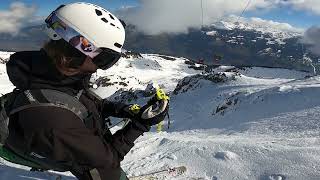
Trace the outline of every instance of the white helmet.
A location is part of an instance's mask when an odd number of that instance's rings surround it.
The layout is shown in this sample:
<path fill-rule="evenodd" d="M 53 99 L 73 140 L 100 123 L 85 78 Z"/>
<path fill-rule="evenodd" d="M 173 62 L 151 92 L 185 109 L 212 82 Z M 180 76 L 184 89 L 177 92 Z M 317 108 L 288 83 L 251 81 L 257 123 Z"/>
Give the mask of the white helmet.
<path fill-rule="evenodd" d="M 113 63 L 111 66 L 120 58 L 120 54 L 125 40 L 125 24 L 111 13 L 103 8 L 93 4 L 80 2 L 61 6 L 49 15 L 49 16 L 46 20 L 47 25 L 46 29 L 50 38 L 53 40 L 63 39 L 79 50 L 84 54 L 91 57 L 98 66 L 100 62 L 100 66 L 107 65 L 108 67 L 104 67 L 101 69 L 107 69 L 110 65 L 110 58 L 113 58 Z M 108 65 L 105 63 L 107 57 L 109 59 Z M 101 62 L 102 59 L 105 62 Z"/>

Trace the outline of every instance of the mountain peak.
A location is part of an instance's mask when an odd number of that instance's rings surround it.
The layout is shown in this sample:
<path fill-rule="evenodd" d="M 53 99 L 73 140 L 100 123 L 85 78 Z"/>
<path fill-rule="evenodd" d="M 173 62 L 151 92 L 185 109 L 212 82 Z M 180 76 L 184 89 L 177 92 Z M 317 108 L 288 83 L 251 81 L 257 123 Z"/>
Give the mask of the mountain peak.
<path fill-rule="evenodd" d="M 218 29 L 229 30 L 233 30 L 238 29 L 246 31 L 255 31 L 260 32 L 263 34 L 269 34 L 273 37 L 275 38 L 286 39 L 299 36 L 302 36 L 304 29 L 294 27 L 291 25 L 287 23 L 283 23 L 277 22 L 270 20 L 265 20 L 257 17 L 247 18 L 232 15 L 224 18 L 220 21 L 213 23 L 212 26 Z"/>

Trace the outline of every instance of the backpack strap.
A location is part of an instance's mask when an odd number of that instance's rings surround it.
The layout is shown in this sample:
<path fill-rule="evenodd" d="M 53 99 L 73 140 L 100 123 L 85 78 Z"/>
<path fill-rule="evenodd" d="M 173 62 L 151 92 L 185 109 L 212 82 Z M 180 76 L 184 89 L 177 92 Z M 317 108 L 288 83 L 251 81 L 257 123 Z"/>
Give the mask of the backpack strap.
<path fill-rule="evenodd" d="M 3 144 L 4 144 L 6 139 L 7 139 L 9 131 L 8 130 L 9 119 L 7 115 L 5 107 L 5 102 L 6 104 L 8 94 L 4 95 L 1 95 L 0 100 L 0 143 Z"/>
<path fill-rule="evenodd" d="M 87 109 L 79 100 L 80 96 L 81 96 L 83 91 L 80 91 L 75 97 L 68 94 L 56 90 L 48 89 L 40 89 L 36 90 L 25 90 L 21 95 L 25 97 L 27 100 L 22 103 L 16 104 L 9 114 L 12 115 L 20 111 L 31 108 L 36 107 L 58 107 L 64 109 L 65 109 L 73 113 L 78 117 L 84 122 L 88 115 L 89 114 Z"/>

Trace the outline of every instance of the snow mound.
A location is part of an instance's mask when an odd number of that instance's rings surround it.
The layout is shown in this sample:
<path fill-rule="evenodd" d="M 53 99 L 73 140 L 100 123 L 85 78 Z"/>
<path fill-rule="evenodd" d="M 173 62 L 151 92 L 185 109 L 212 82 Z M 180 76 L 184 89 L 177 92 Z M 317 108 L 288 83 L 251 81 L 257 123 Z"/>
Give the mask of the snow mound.
<path fill-rule="evenodd" d="M 269 177 L 265 179 L 267 180 L 285 180 L 286 179 L 284 175 L 274 174 L 269 176 L 267 176 Z"/>
<path fill-rule="evenodd" d="M 225 160 L 237 160 L 239 158 L 238 155 L 232 152 L 228 151 L 224 152 L 217 152 L 214 157 L 218 159 Z"/>
<path fill-rule="evenodd" d="M 187 77 L 180 81 L 177 86 L 175 90 L 174 89 L 174 94 L 178 95 L 177 94 L 186 92 L 190 90 L 193 90 L 197 88 L 202 88 L 203 84 L 204 83 L 208 81 L 214 83 L 214 84 L 218 83 L 222 83 L 226 82 L 230 80 L 234 80 L 235 78 L 235 76 L 231 74 L 223 73 L 215 73 L 213 74 L 199 74 L 192 76 Z"/>

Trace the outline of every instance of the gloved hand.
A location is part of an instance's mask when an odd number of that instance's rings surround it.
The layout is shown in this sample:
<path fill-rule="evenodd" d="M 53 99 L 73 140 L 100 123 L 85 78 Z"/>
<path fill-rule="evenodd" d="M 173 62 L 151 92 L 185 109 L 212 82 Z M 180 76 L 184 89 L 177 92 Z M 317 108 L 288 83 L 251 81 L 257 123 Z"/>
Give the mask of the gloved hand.
<path fill-rule="evenodd" d="M 130 113 L 133 117 L 132 119 L 139 122 L 144 125 L 148 126 L 152 126 L 157 124 L 164 120 L 166 115 L 167 115 L 169 108 L 169 97 L 165 94 L 163 90 L 159 89 L 154 97 L 144 106 L 140 108 L 140 106 L 136 104 L 129 106 L 128 109 Z"/>
<path fill-rule="evenodd" d="M 150 105 L 149 103 L 141 108 L 141 110 L 139 114 L 140 118 L 139 122 L 145 125 L 152 126 L 157 124 L 164 120 L 168 112 L 169 106 L 169 101 L 167 100 L 162 100 Z"/>

